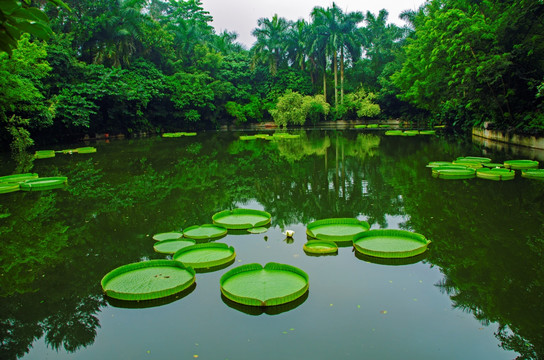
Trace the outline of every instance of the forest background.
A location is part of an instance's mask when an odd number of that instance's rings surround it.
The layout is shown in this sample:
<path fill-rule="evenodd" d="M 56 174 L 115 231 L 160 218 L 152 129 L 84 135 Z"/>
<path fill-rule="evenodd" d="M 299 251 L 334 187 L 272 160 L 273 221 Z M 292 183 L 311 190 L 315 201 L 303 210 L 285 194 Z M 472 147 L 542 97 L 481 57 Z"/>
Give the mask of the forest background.
<path fill-rule="evenodd" d="M 540 0 L 429 0 L 417 10 L 407 10 L 400 15 L 407 25 L 403 27 L 387 23 L 388 13 L 385 9 L 378 13 L 346 12 L 333 3 L 328 8 L 314 7 L 309 20 L 289 21 L 279 15 L 259 19 L 253 32 L 257 42 L 248 50 L 236 42 L 237 34 L 227 31 L 217 33 L 211 25 L 212 19 L 199 0 L 76 0 L 37 2 L 29 0 L 4 0 L 0 5 L 0 148 L 22 151 L 35 144 L 71 141 L 96 134 L 121 134 L 217 128 L 222 125 L 274 121 L 279 125 L 309 125 L 322 121 L 399 118 L 431 125 L 440 123 L 463 129 L 490 123 L 497 128 L 529 133 L 542 133 L 544 129 L 544 2 Z"/>

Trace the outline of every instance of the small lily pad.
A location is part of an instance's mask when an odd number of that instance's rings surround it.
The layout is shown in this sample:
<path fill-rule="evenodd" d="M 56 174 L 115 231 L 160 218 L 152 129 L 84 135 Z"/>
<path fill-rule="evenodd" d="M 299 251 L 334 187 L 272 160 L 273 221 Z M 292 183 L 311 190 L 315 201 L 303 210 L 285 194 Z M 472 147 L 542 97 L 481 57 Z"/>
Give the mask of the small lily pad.
<path fill-rule="evenodd" d="M 165 233 L 159 233 L 154 235 L 153 238 L 154 240 L 159 241 L 167 240 L 180 239 L 183 235 L 183 233 L 181 232 L 167 232 Z"/>
<path fill-rule="evenodd" d="M 254 228 L 247 229 L 247 231 L 253 234 L 258 234 L 266 232 L 269 229 L 265 227 L 252 227 Z"/>
<path fill-rule="evenodd" d="M 180 239 L 172 239 L 160 241 L 156 242 L 154 246 L 154 250 L 159 253 L 166 254 L 173 254 L 183 248 L 196 244 L 195 240 L 179 238 Z"/>
<path fill-rule="evenodd" d="M 183 235 L 184 237 L 199 240 L 217 238 L 221 237 L 227 234 L 227 229 L 223 227 L 211 224 L 206 224 L 202 225 L 193 226 L 189 227 L 184 230 Z"/>
<path fill-rule="evenodd" d="M 181 262 L 196 269 L 210 268 L 226 264 L 234 260 L 236 255 L 234 248 L 222 243 L 206 243 L 202 244 L 192 245 L 181 249 L 173 255 L 173 259 Z"/>

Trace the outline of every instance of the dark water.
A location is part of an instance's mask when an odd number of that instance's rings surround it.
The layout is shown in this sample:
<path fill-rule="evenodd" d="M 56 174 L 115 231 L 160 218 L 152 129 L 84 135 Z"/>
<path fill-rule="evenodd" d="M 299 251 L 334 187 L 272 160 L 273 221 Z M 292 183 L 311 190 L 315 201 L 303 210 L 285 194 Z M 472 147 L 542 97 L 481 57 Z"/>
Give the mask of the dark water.
<path fill-rule="evenodd" d="M 24 171 L 37 172 L 41 176 L 68 175 L 70 185 L 63 190 L 0 195 L 0 359 L 371 359 L 511 359 L 521 355 L 534 359 L 544 357 L 544 183 L 519 177 L 507 183 L 477 179 L 453 181 L 433 179 L 426 163 L 461 156 L 485 154 L 498 163 L 513 157 L 508 152 L 487 150 L 467 140 L 433 137 L 385 137 L 382 132 L 332 131 L 307 131 L 300 139 L 279 141 L 239 141 L 239 133 L 203 133 L 193 137 L 173 139 L 152 138 L 95 143 L 97 154 L 65 155 L 18 165 L 5 155 L 0 166 L 0 175 Z M 101 294 L 100 279 L 117 266 L 148 259 L 165 258 L 153 251 L 153 234 L 211 222 L 214 212 L 237 207 L 264 209 L 272 214 L 272 225 L 266 234 L 230 234 L 219 240 L 235 247 L 237 255 L 235 263 L 220 271 L 197 274 L 195 287 L 174 298 L 138 307 L 106 300 Z M 352 217 L 368 221 L 372 228 L 406 229 L 419 232 L 434 242 L 425 256 L 402 263 L 377 262 L 354 254 L 351 247 L 341 247 L 337 256 L 311 257 L 303 252 L 306 225 L 313 220 L 332 217 Z M 241 264 L 273 262 L 290 264 L 304 270 L 310 277 L 310 292 L 294 304 L 265 310 L 239 306 L 222 298 L 219 287 L 220 275 Z M 286 241 L 283 230 L 295 230 L 294 241 Z"/>

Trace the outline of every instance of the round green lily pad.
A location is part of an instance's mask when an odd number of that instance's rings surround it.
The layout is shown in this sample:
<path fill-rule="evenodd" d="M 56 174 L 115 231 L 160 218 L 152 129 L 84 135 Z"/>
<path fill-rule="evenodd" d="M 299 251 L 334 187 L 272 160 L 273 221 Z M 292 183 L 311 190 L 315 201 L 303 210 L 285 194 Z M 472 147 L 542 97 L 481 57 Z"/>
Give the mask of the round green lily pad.
<path fill-rule="evenodd" d="M 166 254 L 173 254 L 182 248 L 196 244 L 196 241 L 192 239 L 186 239 L 180 238 L 178 239 L 172 239 L 160 241 L 156 242 L 153 247 L 156 252 Z"/>
<path fill-rule="evenodd" d="M 64 187 L 67 183 L 67 177 L 45 177 L 43 178 L 39 178 L 27 180 L 20 183 L 20 189 L 24 191 L 36 191 L 56 189 Z"/>
<path fill-rule="evenodd" d="M 37 159 L 42 159 L 55 157 L 55 151 L 53 150 L 38 150 L 37 152 L 36 150 L 34 157 Z"/>
<path fill-rule="evenodd" d="M 295 267 L 289 265 L 276 263 L 269 263 L 264 266 L 255 263 L 241 266 L 233 269 L 224 274 L 220 280 L 220 288 L 223 295 L 227 298 L 235 302 L 247 305 L 256 306 L 273 306 L 291 302 L 302 296 L 308 291 L 309 285 L 309 276 L 303 271 Z"/>
<path fill-rule="evenodd" d="M 97 149 L 94 147 L 82 147 L 80 148 L 76 148 L 75 151 L 80 154 L 96 153 Z"/>
<path fill-rule="evenodd" d="M 403 131 L 401 130 L 389 130 L 385 132 L 385 135 L 390 136 L 401 136 L 403 135 Z"/>
<path fill-rule="evenodd" d="M 15 174 L 11 175 L 3 176 L 0 177 L 0 183 L 18 183 L 23 182 L 27 180 L 39 178 L 37 173 L 25 173 L 23 174 Z"/>
<path fill-rule="evenodd" d="M 440 167 L 432 169 L 432 176 L 437 178 L 444 179 L 468 179 L 476 177 L 476 170 L 472 168 L 462 167 L 457 168 L 448 166 L 449 167 Z"/>
<path fill-rule="evenodd" d="M 20 185 L 17 183 L 0 183 L 0 194 L 7 193 L 15 192 L 20 190 Z"/>
<path fill-rule="evenodd" d="M 180 239 L 183 235 L 183 233 L 181 232 L 167 232 L 165 233 L 160 233 L 153 235 L 153 239 L 157 241 L 172 240 L 176 239 Z"/>
<path fill-rule="evenodd" d="M 499 181 L 502 180 L 513 180 L 515 176 L 515 172 L 513 170 L 502 168 L 481 168 L 476 170 L 476 176 L 479 178 Z"/>
<path fill-rule="evenodd" d="M 414 256 L 425 252 L 430 241 L 420 234 L 403 230 L 397 230 L 380 229 L 369 231 L 361 234 L 354 240 L 353 244 L 356 250 L 363 254 L 383 258 L 404 258 Z"/>
<path fill-rule="evenodd" d="M 522 177 L 532 179 L 539 179 L 544 180 L 544 169 L 529 169 L 525 170 L 522 170 L 521 175 Z"/>
<path fill-rule="evenodd" d="M 509 160 L 504 162 L 504 166 L 507 168 L 510 168 L 515 170 L 530 169 L 538 168 L 539 164 L 539 162 L 538 161 L 528 160 Z"/>
<path fill-rule="evenodd" d="M 202 244 L 198 244 L 185 247 L 177 251 L 173 256 L 173 260 L 179 261 L 196 269 L 215 267 L 228 263 L 234 260 L 236 255 L 234 248 L 222 243 L 206 243 Z"/>
<path fill-rule="evenodd" d="M 414 136 L 419 134 L 419 131 L 417 130 L 405 130 L 402 135 L 405 136 Z"/>
<path fill-rule="evenodd" d="M 214 224 L 230 229 L 245 229 L 264 226 L 271 221 L 271 215 L 267 212 L 259 210 L 249 209 L 235 209 L 231 210 L 222 211 L 213 215 L 212 218 Z"/>
<path fill-rule="evenodd" d="M 467 156 L 465 157 L 458 157 L 456 161 L 472 162 L 481 163 L 489 163 L 493 160 L 492 159 L 485 157 Z"/>
<path fill-rule="evenodd" d="M 334 241 L 322 240 L 310 240 L 303 245 L 303 250 L 308 253 L 315 254 L 332 254 L 338 252 L 338 245 Z"/>
<path fill-rule="evenodd" d="M 432 161 L 434 162 L 429 162 L 427 166 L 425 167 L 433 168 L 445 166 L 451 166 L 452 164 L 452 162 L 440 161 Z"/>
<path fill-rule="evenodd" d="M 142 262 L 129 264 L 116 268 L 104 276 L 101 282 L 102 288 L 106 295 L 121 300 L 150 300 L 169 296 L 179 292 L 187 288 L 193 284 L 195 280 L 195 271 L 191 268 L 177 261 L 169 260 L 152 260 Z"/>
<path fill-rule="evenodd" d="M 420 133 L 420 135 L 432 135 L 436 134 L 436 131 L 434 130 L 421 130 Z"/>
<path fill-rule="evenodd" d="M 198 226 L 192 226 L 185 229 L 182 235 L 187 238 L 195 239 L 199 240 L 206 239 L 218 238 L 223 236 L 227 234 L 227 229 L 223 227 L 211 224 L 206 224 Z"/>
<path fill-rule="evenodd" d="M 308 236 L 322 240 L 328 240 L 336 242 L 342 242 L 353 241 L 356 236 L 361 233 L 369 230 L 370 226 L 366 221 L 360 221 L 354 218 L 332 218 L 328 219 L 318 220 L 308 224 L 306 232 Z"/>
<path fill-rule="evenodd" d="M 269 229 L 266 227 L 253 227 L 255 228 L 251 228 L 247 229 L 248 232 L 254 234 L 258 234 L 266 232 Z"/>

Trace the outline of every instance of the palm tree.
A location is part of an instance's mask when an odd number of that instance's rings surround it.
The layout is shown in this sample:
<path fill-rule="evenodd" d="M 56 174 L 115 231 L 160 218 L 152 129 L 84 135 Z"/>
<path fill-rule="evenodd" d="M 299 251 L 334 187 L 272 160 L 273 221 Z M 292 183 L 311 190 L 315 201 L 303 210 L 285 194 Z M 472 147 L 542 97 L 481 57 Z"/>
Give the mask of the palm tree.
<path fill-rule="evenodd" d="M 311 29 L 308 23 L 304 20 L 300 19 L 291 26 L 288 33 L 288 45 L 287 50 L 289 63 L 298 66 L 303 72 L 305 69 L 305 65 L 308 58 L 309 49 L 310 33 Z"/>
<path fill-rule="evenodd" d="M 323 50 L 324 63 L 324 94 L 326 99 L 326 66 L 328 56 L 332 56 L 332 64 L 335 82 L 334 90 L 335 92 L 335 107 L 338 103 L 338 77 L 337 73 L 338 65 L 338 50 L 341 46 L 341 20 L 343 16 L 342 10 L 333 2 L 332 7 L 325 9 L 321 7 L 316 7 L 312 10 L 311 15 L 313 22 L 316 36 L 312 47 L 314 50 L 319 49 Z"/>
<path fill-rule="evenodd" d="M 254 29 L 252 35 L 258 39 L 252 49 L 254 61 L 254 63 L 268 63 L 270 72 L 273 76 L 276 74 L 279 66 L 284 61 L 287 50 L 287 34 L 291 23 L 284 18 L 280 18 L 276 13 L 272 19 L 262 18 L 258 19 L 258 28 Z"/>
<path fill-rule="evenodd" d="M 361 12 L 352 12 L 344 14 L 340 25 L 341 29 L 341 45 L 340 56 L 341 98 L 341 102 L 343 105 L 344 97 L 344 64 L 345 62 L 344 57 L 345 51 L 349 52 L 352 62 L 361 56 L 361 48 L 362 40 L 357 25 L 365 19 Z"/>

